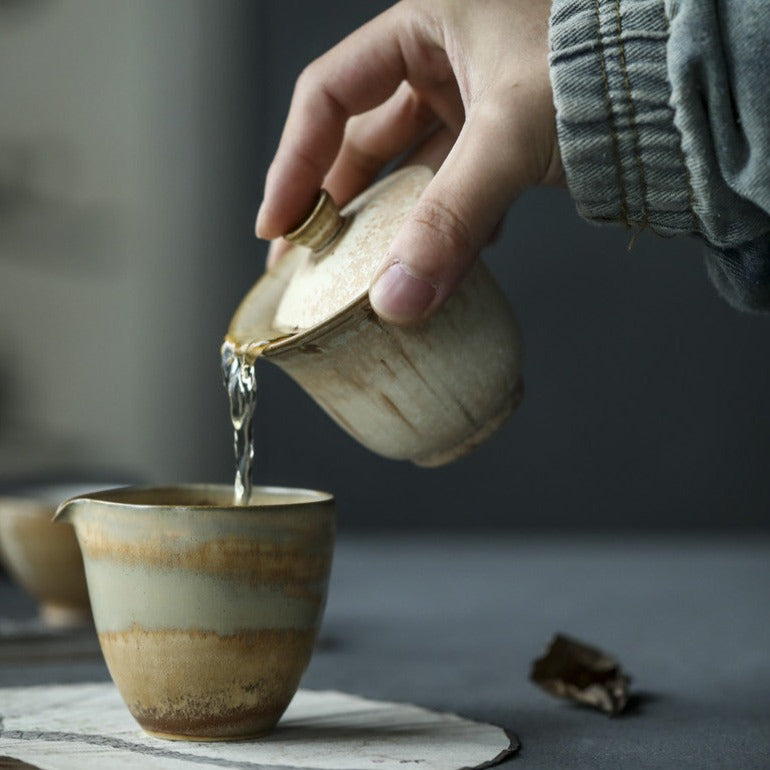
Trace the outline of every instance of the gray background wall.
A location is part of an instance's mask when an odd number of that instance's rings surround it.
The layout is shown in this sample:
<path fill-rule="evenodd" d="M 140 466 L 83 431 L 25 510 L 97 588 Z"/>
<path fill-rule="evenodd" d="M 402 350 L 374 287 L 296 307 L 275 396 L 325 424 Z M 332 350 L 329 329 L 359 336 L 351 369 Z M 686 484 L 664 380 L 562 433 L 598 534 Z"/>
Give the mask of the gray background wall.
<path fill-rule="evenodd" d="M 231 480 L 232 468 L 225 399 L 218 377 L 218 344 L 237 302 L 261 272 L 266 247 L 251 236 L 265 172 L 278 138 L 295 79 L 303 65 L 388 4 L 379 2 L 274 2 L 37 0 L 0 4 L 0 289 L 0 483 L 65 474 L 123 476 L 150 481 Z M 484 254 L 515 307 L 525 339 L 526 398 L 519 411 L 492 440 L 464 460 L 438 470 L 424 470 L 374 457 L 339 430 L 290 380 L 269 365 L 262 366 L 257 420 L 256 481 L 327 487 L 339 496 L 340 528 L 507 528 L 638 529 L 765 527 L 770 519 L 770 319 L 736 313 L 720 300 L 707 281 L 698 243 L 641 234 L 629 251 L 630 232 L 593 226 L 579 220 L 565 191 L 528 192 L 508 215 L 502 238 Z"/>

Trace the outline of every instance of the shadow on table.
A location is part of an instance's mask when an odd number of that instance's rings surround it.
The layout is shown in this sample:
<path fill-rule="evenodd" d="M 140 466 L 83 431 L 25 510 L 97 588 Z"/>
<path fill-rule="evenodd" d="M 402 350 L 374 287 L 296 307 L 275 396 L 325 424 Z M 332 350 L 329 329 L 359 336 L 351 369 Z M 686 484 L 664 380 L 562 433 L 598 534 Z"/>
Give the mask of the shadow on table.
<path fill-rule="evenodd" d="M 651 706 L 663 700 L 662 696 L 650 692 L 640 691 L 631 693 L 625 708 L 621 713 L 612 718 L 617 719 L 625 719 L 640 716 Z"/>

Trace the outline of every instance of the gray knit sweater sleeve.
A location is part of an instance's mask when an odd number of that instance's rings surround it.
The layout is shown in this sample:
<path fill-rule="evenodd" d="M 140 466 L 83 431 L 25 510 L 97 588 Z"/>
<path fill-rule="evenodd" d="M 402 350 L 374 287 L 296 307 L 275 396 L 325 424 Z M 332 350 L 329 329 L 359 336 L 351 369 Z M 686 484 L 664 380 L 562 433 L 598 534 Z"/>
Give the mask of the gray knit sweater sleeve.
<path fill-rule="evenodd" d="M 708 244 L 707 265 L 711 278 L 728 301 L 741 308 L 770 311 L 770 3 L 766 0 L 553 0 L 550 32 L 551 68 L 560 149 L 570 189 L 582 216 L 595 221 L 621 223 L 634 228 L 648 228 L 665 235 L 695 234 Z"/>

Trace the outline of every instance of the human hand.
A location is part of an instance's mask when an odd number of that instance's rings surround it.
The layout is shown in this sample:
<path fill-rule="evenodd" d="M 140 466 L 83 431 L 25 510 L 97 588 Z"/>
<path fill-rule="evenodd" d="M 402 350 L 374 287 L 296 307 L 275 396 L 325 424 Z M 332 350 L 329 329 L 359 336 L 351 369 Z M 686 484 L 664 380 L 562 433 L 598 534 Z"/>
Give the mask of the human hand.
<path fill-rule="evenodd" d="M 411 161 L 433 166 L 435 175 L 397 234 L 371 282 L 370 302 L 380 317 L 395 324 L 412 324 L 432 314 L 446 300 L 493 234 L 509 206 L 523 189 L 531 185 L 562 183 L 563 171 L 559 156 L 548 64 L 548 19 L 551 0 L 402 0 L 309 65 L 298 78 L 278 150 L 267 174 L 264 198 L 257 218 L 256 235 L 273 240 L 294 228 L 309 212 L 322 185 L 342 204 L 369 185 L 386 164 L 419 146 Z M 273 264 L 285 248 L 279 240 L 271 249 L 267 264 Z"/>

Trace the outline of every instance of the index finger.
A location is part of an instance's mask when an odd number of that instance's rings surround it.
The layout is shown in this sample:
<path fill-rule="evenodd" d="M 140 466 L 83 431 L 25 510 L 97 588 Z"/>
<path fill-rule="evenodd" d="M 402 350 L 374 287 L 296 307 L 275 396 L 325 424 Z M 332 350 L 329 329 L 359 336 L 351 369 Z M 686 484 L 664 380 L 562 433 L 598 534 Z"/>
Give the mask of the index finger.
<path fill-rule="evenodd" d="M 272 239 L 290 231 L 299 224 L 312 208 L 319 189 L 341 146 L 346 122 L 353 115 L 369 110 L 386 100 L 406 77 L 407 69 L 399 37 L 398 12 L 391 8 L 352 33 L 341 42 L 306 68 L 297 80 L 288 115 L 276 154 L 266 177 L 264 198 L 257 219 L 256 230 L 258 237 Z"/>

